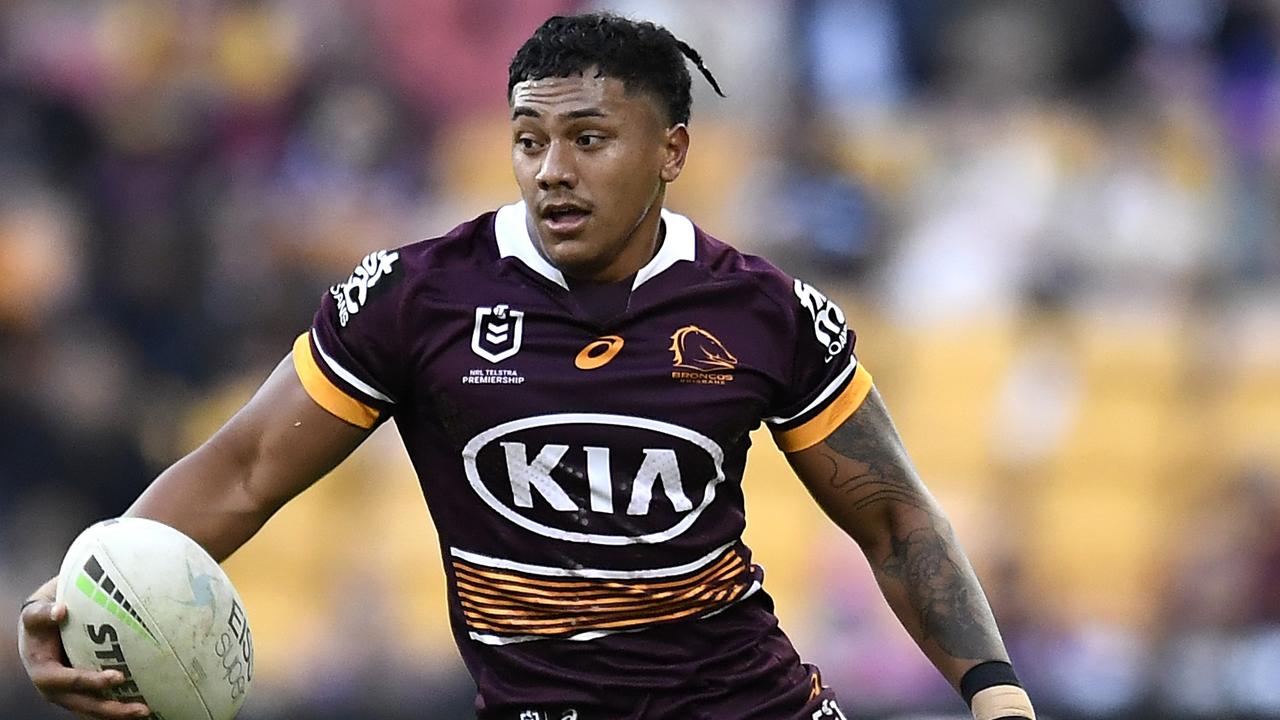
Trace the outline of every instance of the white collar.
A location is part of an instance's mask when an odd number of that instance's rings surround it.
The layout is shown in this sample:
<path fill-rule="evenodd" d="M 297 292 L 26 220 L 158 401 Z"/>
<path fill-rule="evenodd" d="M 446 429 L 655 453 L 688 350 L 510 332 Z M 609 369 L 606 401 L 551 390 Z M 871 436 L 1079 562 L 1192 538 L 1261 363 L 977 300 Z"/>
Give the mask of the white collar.
<path fill-rule="evenodd" d="M 522 201 L 499 208 L 495 220 L 495 231 L 499 252 L 502 257 L 514 257 L 535 272 L 567 289 L 568 285 L 562 273 L 539 252 L 529 235 L 526 223 L 526 204 Z M 687 217 L 662 209 L 661 216 L 666 226 L 666 233 L 662 244 L 657 253 L 637 273 L 632 285 L 632 291 L 681 260 L 693 261 L 696 255 L 694 226 Z"/>

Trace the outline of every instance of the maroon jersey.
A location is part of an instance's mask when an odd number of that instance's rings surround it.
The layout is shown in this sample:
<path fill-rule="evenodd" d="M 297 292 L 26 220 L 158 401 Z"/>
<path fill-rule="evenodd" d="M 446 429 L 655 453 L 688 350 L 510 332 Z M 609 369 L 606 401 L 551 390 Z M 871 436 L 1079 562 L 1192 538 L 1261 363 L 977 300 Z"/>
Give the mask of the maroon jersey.
<path fill-rule="evenodd" d="M 776 624 L 759 569 L 741 539 L 745 524 L 741 482 L 750 434 L 764 420 L 783 451 L 801 450 L 822 440 L 861 404 L 872 382 L 853 354 L 854 336 L 839 309 L 816 289 L 712 238 L 680 215 L 663 211 L 664 240 L 654 258 L 635 275 L 625 309 L 606 320 L 579 305 L 564 276 L 539 254 L 527 231 L 523 203 L 480 216 L 442 237 L 370 255 L 325 297 L 310 331 L 297 339 L 293 355 L 298 375 L 315 401 L 338 417 L 365 428 L 393 417 L 417 473 L 440 538 L 450 590 L 450 619 L 460 651 L 479 688 L 477 707 L 483 717 L 592 718 L 735 717 L 823 717 L 816 674 L 801 666 Z M 775 683 L 778 706 L 763 710 L 724 710 L 741 686 Z"/>

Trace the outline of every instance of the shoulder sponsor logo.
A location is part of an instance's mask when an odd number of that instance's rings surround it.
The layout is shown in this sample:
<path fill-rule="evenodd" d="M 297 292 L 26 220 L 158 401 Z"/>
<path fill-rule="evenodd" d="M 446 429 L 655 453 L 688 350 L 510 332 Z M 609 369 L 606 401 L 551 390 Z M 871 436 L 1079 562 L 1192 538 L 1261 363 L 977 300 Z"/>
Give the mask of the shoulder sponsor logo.
<path fill-rule="evenodd" d="M 587 413 L 572 413 L 537 416 L 508 422 L 478 434 L 462 450 L 465 473 L 474 491 L 489 507 L 513 523 L 542 536 L 571 542 L 601 545 L 659 544 L 685 532 L 714 500 L 716 486 L 724 480 L 722 448 L 709 437 L 681 426 L 640 417 Z"/>
<path fill-rule="evenodd" d="M 814 335 L 818 342 L 826 348 L 826 357 L 824 361 L 828 363 L 844 351 L 848 341 L 847 323 L 844 314 L 837 305 L 812 286 L 799 280 L 794 280 L 794 291 L 801 304 L 809 313 L 812 319 Z"/>
<path fill-rule="evenodd" d="M 337 306 L 340 327 L 346 327 L 352 315 L 357 314 L 367 303 L 370 291 L 380 280 L 393 272 L 395 262 L 399 259 L 398 252 L 382 250 L 366 255 L 348 279 L 331 287 L 330 292 Z"/>
<path fill-rule="evenodd" d="M 587 344 L 577 355 L 574 361 L 575 367 L 581 370 L 593 370 L 608 364 L 618 353 L 622 348 L 625 342 L 622 337 L 615 335 L 601 337 Z"/>
<path fill-rule="evenodd" d="M 491 307 L 476 307 L 471 348 L 476 355 L 495 364 L 514 356 L 521 348 L 524 312 L 510 309 L 505 303 Z"/>
<path fill-rule="evenodd" d="M 673 365 L 672 378 L 685 383 L 722 385 L 733 380 L 732 372 L 738 364 L 738 360 L 714 334 L 695 325 L 687 325 L 677 330 L 671 337 L 671 344 L 669 348 L 673 353 Z"/>

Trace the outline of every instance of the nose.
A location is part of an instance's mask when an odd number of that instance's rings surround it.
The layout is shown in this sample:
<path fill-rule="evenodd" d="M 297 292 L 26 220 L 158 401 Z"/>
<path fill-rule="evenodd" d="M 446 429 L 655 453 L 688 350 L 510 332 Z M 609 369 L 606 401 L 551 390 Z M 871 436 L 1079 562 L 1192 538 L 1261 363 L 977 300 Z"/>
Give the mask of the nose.
<path fill-rule="evenodd" d="M 558 187 L 573 189 L 577 183 L 577 179 L 574 154 L 572 148 L 566 143 L 552 140 L 543 156 L 542 164 L 535 178 L 540 189 L 548 190 Z"/>

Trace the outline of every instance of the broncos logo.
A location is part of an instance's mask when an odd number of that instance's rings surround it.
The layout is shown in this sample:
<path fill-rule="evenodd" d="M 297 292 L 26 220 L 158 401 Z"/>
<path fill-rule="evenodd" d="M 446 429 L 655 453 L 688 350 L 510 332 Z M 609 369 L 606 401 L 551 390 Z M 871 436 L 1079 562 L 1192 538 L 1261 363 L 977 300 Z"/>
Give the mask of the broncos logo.
<path fill-rule="evenodd" d="M 733 370 L 739 361 L 724 345 L 721 341 L 709 332 L 694 325 L 687 325 L 677 330 L 671 337 L 672 343 L 669 349 L 674 353 L 673 366 L 706 373 Z"/>

